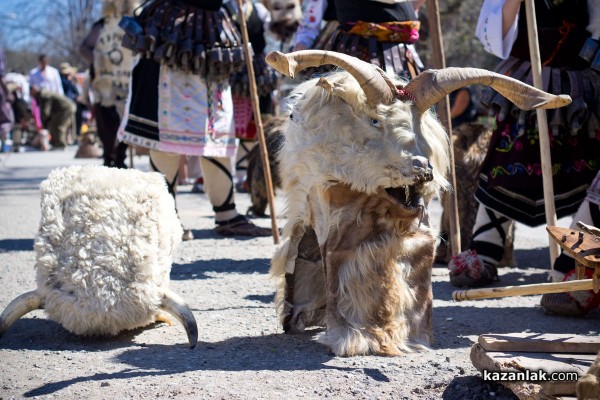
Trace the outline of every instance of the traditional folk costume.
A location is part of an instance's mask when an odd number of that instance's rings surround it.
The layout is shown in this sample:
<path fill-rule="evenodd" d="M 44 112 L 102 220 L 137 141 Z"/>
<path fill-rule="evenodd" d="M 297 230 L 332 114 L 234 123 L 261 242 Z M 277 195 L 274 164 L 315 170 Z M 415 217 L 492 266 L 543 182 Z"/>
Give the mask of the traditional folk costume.
<path fill-rule="evenodd" d="M 272 106 L 271 95 L 277 86 L 278 77 L 275 71 L 266 63 L 264 51 L 266 46 L 265 34 L 271 22 L 270 12 L 260 3 L 254 3 L 249 0 L 245 0 L 243 7 L 243 14 L 245 18 L 249 39 L 253 53 L 253 67 L 259 98 L 261 113 L 267 114 L 272 113 Z M 240 140 L 236 162 L 236 169 L 243 181 L 248 162 L 247 156 L 256 143 L 257 132 L 253 116 L 249 79 L 245 64 L 242 70 L 232 75 L 230 79 L 234 111 L 236 137 Z M 241 25 L 238 20 L 238 9 L 236 0 L 229 0 L 224 6 L 239 30 Z"/>
<path fill-rule="evenodd" d="M 311 0 L 307 5 L 303 15 L 303 19 L 294 42 L 308 48 L 330 50 L 351 55 L 380 67 L 389 74 L 411 79 L 424 68 L 413 45 L 419 38 L 420 25 L 412 2 L 382 2 L 375 0 Z M 319 35 L 320 27 L 323 20 L 330 21 Z"/>
<path fill-rule="evenodd" d="M 126 168 L 125 162 L 128 145 L 117 140 L 117 135 L 120 124 L 125 111 L 125 104 L 129 90 L 131 68 L 134 62 L 134 57 L 130 51 L 122 48 L 121 43 L 125 32 L 118 26 L 123 15 L 132 15 L 135 7 L 135 1 L 127 1 L 117 4 L 115 0 L 105 0 L 103 6 L 103 18 L 95 23 L 80 47 L 81 54 L 91 63 L 90 74 L 91 86 L 93 90 L 94 106 L 98 135 L 103 145 L 103 153 L 104 165 L 109 167 Z"/>
<path fill-rule="evenodd" d="M 600 107 L 597 89 L 600 85 L 600 72 L 590 67 L 590 60 L 579 55 L 590 35 L 586 28 L 590 22 L 586 0 L 576 0 L 569 2 L 540 0 L 535 3 L 542 67 L 543 90 L 555 94 L 569 94 L 574 100 L 569 106 L 548 111 L 548 118 L 556 212 L 559 218 L 575 213 L 586 195 L 586 190 L 600 167 Z M 481 286 L 497 279 L 496 265 L 502 257 L 507 229 L 512 220 L 531 226 L 536 226 L 545 223 L 545 215 L 538 129 L 535 111 L 526 112 L 515 107 L 499 94 L 489 89 L 482 99 L 496 118 L 496 127 L 481 171 L 476 197 L 480 204 L 470 249 L 453 258 L 449 264 L 452 283 L 458 286 Z M 477 34 L 486 50 L 504 59 L 495 71 L 530 84 L 533 84 L 524 4 L 506 36 L 502 37 L 502 8 L 504 1 L 486 0 L 483 5 L 477 28 Z"/>
<path fill-rule="evenodd" d="M 171 192 L 174 196 L 180 155 L 200 155 L 206 190 L 216 215 L 217 227 L 216 232 L 225 235 L 238 234 L 256 236 L 270 235 L 269 231 L 252 225 L 237 213 L 234 201 L 231 157 L 236 154 L 238 143 L 236 139 L 229 77 L 243 66 L 244 60 L 241 36 L 227 13 L 221 8 L 222 0 L 154 0 L 145 3 L 136 18 L 125 18 L 120 22 L 126 33 L 122 43 L 140 56 L 139 62 L 132 69 L 132 79 L 125 117 L 119 132 L 120 140 L 150 149 L 151 166 L 165 175 Z"/>

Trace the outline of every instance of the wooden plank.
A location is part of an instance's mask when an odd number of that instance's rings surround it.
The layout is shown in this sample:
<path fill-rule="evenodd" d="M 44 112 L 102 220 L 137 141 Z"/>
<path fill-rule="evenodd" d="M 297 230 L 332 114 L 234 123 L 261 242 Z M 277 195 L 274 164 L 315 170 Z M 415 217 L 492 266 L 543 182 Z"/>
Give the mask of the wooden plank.
<path fill-rule="evenodd" d="M 563 250 L 582 264 L 590 268 L 600 268 L 600 237 L 587 233 L 572 229 L 553 226 L 548 226 L 546 228 L 551 237 L 558 243 Z"/>
<path fill-rule="evenodd" d="M 518 333 L 512 333 L 508 334 L 487 334 L 479 336 L 478 342 L 485 351 L 531 352 L 562 353 L 581 354 L 597 354 L 600 350 L 600 337 L 596 336 L 589 336 L 558 334 Z"/>
<path fill-rule="evenodd" d="M 506 352 L 487 352 L 477 343 L 472 346 L 470 357 L 473 364 L 479 371 L 515 372 L 528 370 L 532 372 L 542 370 L 550 374 L 554 372 L 576 372 L 580 377 L 586 374 L 596 356 L 591 354 L 564 354 L 542 353 Z M 515 382 L 499 381 L 521 399 L 544 400 L 551 396 L 570 396 L 575 394 L 577 380 L 571 381 L 543 381 L 529 382 L 525 381 Z"/>

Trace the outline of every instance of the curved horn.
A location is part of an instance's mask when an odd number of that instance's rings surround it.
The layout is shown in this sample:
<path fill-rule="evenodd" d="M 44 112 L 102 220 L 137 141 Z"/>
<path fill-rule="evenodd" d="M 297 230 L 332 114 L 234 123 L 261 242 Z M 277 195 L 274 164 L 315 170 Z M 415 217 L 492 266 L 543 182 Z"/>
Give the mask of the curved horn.
<path fill-rule="evenodd" d="M 482 69 L 472 68 L 447 68 L 440 70 L 426 70 L 408 83 L 404 90 L 413 97 L 414 103 L 420 113 L 424 112 L 448 94 L 457 89 L 474 84 L 482 84 L 493 88 L 520 108 L 526 110 L 541 108 L 547 109 L 562 107 L 571 103 L 571 98 L 567 95 L 552 95 L 512 78 L 493 72 Z"/>
<path fill-rule="evenodd" d="M 10 303 L 9 304 L 0 316 L 0 337 L 20 318 L 31 311 L 43 308 L 41 298 L 36 291 L 32 291 L 23 294 L 19 296 Z"/>
<path fill-rule="evenodd" d="M 379 104 L 391 104 L 395 99 L 396 88 L 384 72 L 376 66 L 365 62 L 355 57 L 335 52 L 330 52 L 319 50 L 304 50 L 285 54 L 276 51 L 269 53 L 265 58 L 266 62 L 281 73 L 293 79 L 297 72 L 309 67 L 315 67 L 330 64 L 335 65 L 345 70 L 353 76 L 359 83 L 367 98 L 368 103 L 372 106 Z"/>
<path fill-rule="evenodd" d="M 169 290 L 165 290 L 161 304 L 160 309 L 172 314 L 184 327 L 186 331 L 190 345 L 190 349 L 196 346 L 198 338 L 198 330 L 195 318 L 191 310 L 181 297 Z"/>

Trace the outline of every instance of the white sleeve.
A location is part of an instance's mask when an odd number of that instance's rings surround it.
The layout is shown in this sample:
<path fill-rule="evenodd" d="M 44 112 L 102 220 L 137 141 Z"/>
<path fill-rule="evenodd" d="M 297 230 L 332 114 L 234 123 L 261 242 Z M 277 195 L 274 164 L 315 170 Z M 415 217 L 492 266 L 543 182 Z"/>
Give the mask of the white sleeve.
<path fill-rule="evenodd" d="M 504 0 L 484 0 L 479 17 L 476 30 L 476 35 L 482 43 L 486 51 L 503 59 L 507 59 L 518 34 L 517 23 L 519 17 L 518 13 L 512 25 L 503 39 L 502 34 L 502 11 Z"/>
<path fill-rule="evenodd" d="M 64 95 L 64 92 L 60 75 L 57 69 L 54 69 L 53 72 L 54 77 L 53 78 L 53 87 L 54 85 L 53 91 L 59 94 Z"/>
<path fill-rule="evenodd" d="M 308 2 L 306 7 L 303 11 L 303 17 L 294 39 L 294 46 L 299 43 L 304 44 L 307 48 L 311 48 L 320 31 L 324 13 L 328 5 L 327 0 L 313 0 Z"/>
<path fill-rule="evenodd" d="M 589 24 L 586 29 L 592 34 L 592 38 L 596 39 L 600 38 L 600 3 L 596 0 L 587 0 L 588 7 L 589 19 Z"/>
<path fill-rule="evenodd" d="M 270 27 L 271 19 L 271 15 L 270 13 L 265 6 L 261 3 L 254 3 L 253 6 L 254 6 L 256 11 L 259 18 L 263 23 L 263 27 L 265 32 L 268 32 Z"/>

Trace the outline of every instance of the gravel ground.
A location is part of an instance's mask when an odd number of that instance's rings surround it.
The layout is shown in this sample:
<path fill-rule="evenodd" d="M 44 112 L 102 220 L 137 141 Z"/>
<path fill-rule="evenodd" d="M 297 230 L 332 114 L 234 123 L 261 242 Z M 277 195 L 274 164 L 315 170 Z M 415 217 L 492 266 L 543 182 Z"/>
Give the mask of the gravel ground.
<path fill-rule="evenodd" d="M 182 243 L 176 254 L 171 273 L 172 286 L 191 306 L 199 325 L 199 345 L 190 351 L 182 326 L 158 324 L 110 338 L 81 338 L 67 332 L 60 325 L 46 319 L 42 311 L 32 312 L 16 322 L 0 340 L 0 400 L 27 397 L 41 398 L 132 399 L 164 398 L 197 399 L 365 398 L 372 399 L 514 399 L 512 393 L 503 387 L 483 382 L 469 359 L 470 348 L 478 335 L 486 333 L 535 332 L 597 335 L 600 313 L 595 313 L 583 320 L 545 316 L 539 308 L 540 296 L 517 297 L 456 303 L 451 300 L 452 287 L 445 267 L 437 264 L 433 272 L 435 346 L 430 351 L 392 358 L 369 356 L 345 358 L 336 357 L 312 338 L 318 330 L 296 335 L 285 335 L 278 324 L 273 303 L 274 285 L 268 276 L 269 262 L 275 248 L 271 238 L 234 239 L 217 237 L 212 231 L 213 224 L 211 207 L 205 195 L 191 193 L 191 186 L 180 186 L 178 205 L 184 225 L 193 229 L 196 240 Z M 66 152 L 0 154 L 0 310 L 20 294 L 35 288 L 33 240 L 39 221 L 39 184 L 53 167 L 75 164 L 99 164 L 98 160 L 73 160 L 74 147 Z M 523 268 L 502 269 L 498 286 L 545 282 L 548 263 L 547 242 L 543 227 L 533 229 L 518 225 L 515 242 L 517 263 Z M 236 194 L 238 209 L 244 212 L 249 204 L 248 194 Z M 437 224 L 441 208 L 437 202 L 432 205 L 432 221 Z M 136 157 L 136 166 L 144 169 L 148 158 Z M 256 224 L 270 227 L 270 219 L 259 219 Z M 279 194 L 276 209 L 282 210 L 283 200 Z M 560 220 L 559 225 L 567 227 L 569 220 Z"/>

